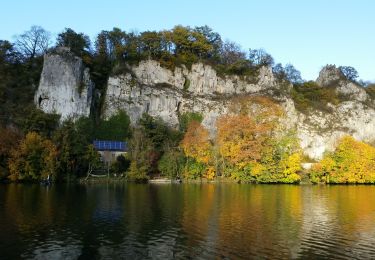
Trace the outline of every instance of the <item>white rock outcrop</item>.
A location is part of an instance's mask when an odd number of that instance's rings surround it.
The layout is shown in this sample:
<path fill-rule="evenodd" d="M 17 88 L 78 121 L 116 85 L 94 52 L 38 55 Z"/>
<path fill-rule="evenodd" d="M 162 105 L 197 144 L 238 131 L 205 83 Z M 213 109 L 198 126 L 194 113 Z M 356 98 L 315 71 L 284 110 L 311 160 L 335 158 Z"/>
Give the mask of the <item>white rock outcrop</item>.
<path fill-rule="evenodd" d="M 160 66 L 158 62 L 150 60 L 141 62 L 139 65 L 131 68 L 133 75 L 131 73 L 109 78 L 106 95 L 104 109 L 104 116 L 108 117 L 114 114 L 120 109 L 126 110 L 130 117 L 132 123 L 135 124 L 144 113 L 148 113 L 152 116 L 157 116 L 173 127 L 178 125 L 178 115 L 187 112 L 198 112 L 204 115 L 203 124 L 213 131 L 215 127 L 216 117 L 227 112 L 227 104 L 230 103 L 230 97 L 241 95 L 246 95 L 271 91 L 278 87 L 276 80 L 273 75 L 271 68 L 262 67 L 254 83 L 249 83 L 249 79 L 245 78 L 242 80 L 237 76 L 227 76 L 224 78 L 218 76 L 212 67 L 201 63 L 193 64 L 190 71 L 185 67 L 177 67 L 173 72 Z"/>
<path fill-rule="evenodd" d="M 334 107 L 331 113 L 324 113 L 320 111 L 314 111 L 307 115 L 299 113 L 298 119 L 299 123 L 296 124 L 297 131 L 300 141 L 301 147 L 310 158 L 318 160 L 322 158 L 324 152 L 331 151 L 335 148 L 339 139 L 345 135 L 352 135 L 355 139 L 371 143 L 375 142 L 375 110 L 372 108 L 356 101 L 348 101 L 340 104 L 336 107 Z"/>
<path fill-rule="evenodd" d="M 89 116 L 93 91 L 93 84 L 90 77 L 88 68 L 85 68 L 81 59 L 75 56 L 69 52 L 69 49 L 63 48 L 59 48 L 53 53 L 45 54 L 44 61 L 39 87 L 35 94 L 34 99 L 35 104 L 46 113 L 57 113 L 61 115 L 61 121 L 69 117 L 74 118 L 80 116 Z"/>

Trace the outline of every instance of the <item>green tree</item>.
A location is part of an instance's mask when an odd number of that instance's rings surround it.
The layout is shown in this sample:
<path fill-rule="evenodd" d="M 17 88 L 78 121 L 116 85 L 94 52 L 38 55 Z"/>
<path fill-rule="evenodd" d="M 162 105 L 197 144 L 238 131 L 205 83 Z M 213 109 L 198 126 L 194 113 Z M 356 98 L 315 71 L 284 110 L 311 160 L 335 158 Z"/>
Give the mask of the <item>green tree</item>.
<path fill-rule="evenodd" d="M 359 76 L 357 71 L 354 67 L 348 66 L 341 66 L 337 69 L 339 69 L 347 79 L 352 81 L 356 81 Z"/>
<path fill-rule="evenodd" d="M 209 58 L 212 60 L 217 60 L 219 57 L 221 48 L 222 48 L 223 43 L 220 34 L 219 34 L 206 25 L 204 26 L 196 27 L 194 28 L 194 32 L 196 32 L 203 36 L 211 47 L 209 52 L 207 53 Z"/>
<path fill-rule="evenodd" d="M 59 166 L 58 170 L 59 176 L 57 177 L 64 179 L 66 178 L 83 176 L 87 171 L 87 164 L 84 158 L 86 151 L 88 146 L 92 140 L 89 140 L 89 135 L 85 132 L 84 127 L 79 127 L 80 125 L 75 123 L 71 120 L 66 120 L 59 129 L 55 131 L 53 138 L 54 141 L 57 145 L 59 153 L 58 158 L 59 162 Z"/>
<path fill-rule="evenodd" d="M 155 155 L 155 151 L 154 146 L 151 139 L 147 136 L 143 128 L 142 127 L 133 129 L 133 133 L 132 137 L 129 142 L 130 154 L 129 153 L 130 163 L 130 167 L 128 170 L 127 174 L 130 180 L 140 180 L 143 179 L 144 181 L 147 176 L 155 171 L 156 163 L 159 158 Z"/>
<path fill-rule="evenodd" d="M 136 182 L 146 182 L 149 178 L 149 176 L 147 174 L 148 169 L 146 165 L 142 165 L 138 163 L 135 161 L 131 161 L 131 162 L 127 175 L 128 180 Z"/>
<path fill-rule="evenodd" d="M 76 55 L 80 57 L 81 57 L 90 50 L 90 40 L 88 36 L 82 33 L 77 33 L 73 30 L 69 28 L 66 28 L 65 30 L 58 35 L 56 45 L 59 46 L 65 47 L 69 47 L 72 52 Z"/>
<path fill-rule="evenodd" d="M 195 122 L 201 123 L 203 119 L 203 118 L 202 114 L 194 112 L 188 112 L 181 114 L 179 117 L 179 127 L 181 132 L 186 132 L 187 129 L 189 125 L 192 121 L 197 121 Z"/>
<path fill-rule="evenodd" d="M 185 164 L 186 163 L 186 159 L 183 153 L 176 148 L 174 148 L 164 153 L 160 159 L 158 163 L 158 168 L 162 176 L 165 176 L 169 178 L 173 179 L 177 177 L 181 177 L 183 173 Z"/>
<path fill-rule="evenodd" d="M 141 33 L 140 36 L 141 49 L 144 54 L 145 57 L 150 59 L 151 58 L 157 58 L 161 56 L 162 48 L 161 36 L 158 32 L 152 31 L 148 31 Z"/>
<path fill-rule="evenodd" d="M 36 132 L 45 137 L 51 138 L 52 137 L 52 133 L 57 129 L 59 123 L 60 115 L 56 114 L 48 114 L 39 109 L 33 108 L 32 107 L 29 111 L 28 117 L 24 118 L 22 123 L 24 132 Z"/>
<path fill-rule="evenodd" d="M 299 84 L 303 83 L 303 79 L 302 79 L 300 71 L 299 71 L 291 64 L 287 64 L 285 67 L 285 72 L 287 80 L 293 84 Z"/>
<path fill-rule="evenodd" d="M 129 168 L 130 164 L 130 160 L 126 157 L 122 155 L 121 155 L 117 157 L 115 162 L 111 165 L 111 171 L 117 174 L 122 174 L 126 172 Z"/>
<path fill-rule="evenodd" d="M 83 158 L 87 164 L 88 172 L 87 170 L 88 174 L 87 176 L 92 173 L 93 170 L 99 167 L 102 163 L 100 159 L 100 155 L 96 149 L 95 149 L 94 145 L 91 144 L 87 146 L 85 153 L 83 156 Z"/>
<path fill-rule="evenodd" d="M 106 120 L 101 120 L 95 132 L 95 136 L 97 139 L 108 140 L 124 140 L 130 137 L 130 119 L 128 115 L 127 115 L 125 111 L 120 110 L 117 113 Z"/>
<path fill-rule="evenodd" d="M 274 64 L 274 60 L 273 57 L 264 50 L 262 49 L 250 49 L 249 52 L 249 60 L 256 66 L 271 66 Z"/>

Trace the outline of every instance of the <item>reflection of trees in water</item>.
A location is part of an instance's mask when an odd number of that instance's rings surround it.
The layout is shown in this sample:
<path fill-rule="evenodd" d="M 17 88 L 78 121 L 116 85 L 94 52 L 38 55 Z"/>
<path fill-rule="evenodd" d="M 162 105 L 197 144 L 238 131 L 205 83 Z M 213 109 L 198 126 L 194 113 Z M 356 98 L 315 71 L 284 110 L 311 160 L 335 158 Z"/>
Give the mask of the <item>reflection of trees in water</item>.
<path fill-rule="evenodd" d="M 370 195 L 375 193 L 375 187 L 371 186 L 313 186 L 303 189 L 303 196 L 304 213 L 302 222 L 300 255 L 312 257 L 323 256 L 334 258 L 339 257 L 351 258 L 356 257 L 367 258 L 375 256 L 375 250 L 371 249 L 375 239 L 375 226 L 373 221 L 375 218 L 375 197 Z M 372 250 L 371 256 L 367 253 Z M 366 247 L 366 253 L 362 250 Z"/>
<path fill-rule="evenodd" d="M 221 248 L 230 248 L 240 256 L 244 257 L 255 256 L 270 256 L 271 251 L 274 257 L 276 253 L 285 258 L 290 257 L 289 248 L 293 247 L 299 230 L 298 221 L 300 210 L 300 192 L 298 186 L 278 186 L 234 185 L 225 190 L 224 199 L 221 206 L 220 225 L 220 234 Z"/>
<path fill-rule="evenodd" d="M 96 256 L 169 258 L 173 257 L 200 257 L 207 258 L 228 256 L 233 258 L 254 256 L 289 258 L 331 256 L 353 257 L 355 253 L 364 258 L 372 257 L 375 253 L 371 246 L 375 241 L 375 186 L 314 186 L 211 184 L 165 185 L 102 184 L 98 185 L 56 185 L 49 187 L 34 185 L 20 185 L 12 184 L 4 186 L 0 189 L 0 222 L 2 229 L 0 236 L 2 257 L 11 258 L 19 257 L 19 252 L 25 252 L 24 257 L 86 257 L 91 258 Z"/>

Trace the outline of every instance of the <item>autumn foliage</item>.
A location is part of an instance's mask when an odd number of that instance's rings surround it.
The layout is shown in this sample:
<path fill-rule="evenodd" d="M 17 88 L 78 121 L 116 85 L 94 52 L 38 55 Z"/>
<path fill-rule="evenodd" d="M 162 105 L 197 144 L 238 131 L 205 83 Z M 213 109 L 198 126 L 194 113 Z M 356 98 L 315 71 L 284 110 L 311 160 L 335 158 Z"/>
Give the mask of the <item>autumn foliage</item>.
<path fill-rule="evenodd" d="M 255 162 L 261 159 L 262 153 L 262 149 L 264 149 L 265 143 L 269 137 L 269 127 L 265 126 L 266 125 L 256 123 L 255 120 L 245 115 L 236 115 L 232 116 L 224 116 L 219 119 L 217 123 L 217 142 L 221 156 L 225 158 L 229 163 L 236 164 L 240 164 L 252 162 Z"/>
<path fill-rule="evenodd" d="M 290 135 L 288 131 L 283 132 L 279 123 L 279 119 L 283 115 L 281 107 L 270 99 L 262 97 L 247 97 L 234 99 L 231 109 L 234 114 L 221 116 L 217 121 L 217 130 L 216 137 L 209 141 L 209 132 L 198 122 L 191 122 L 181 143 L 184 152 L 188 159 L 186 165 L 186 172 L 185 176 L 194 178 L 201 177 L 212 179 L 218 175 L 222 175 L 241 182 L 259 182 L 292 183 L 299 182 L 300 178 L 297 173 L 300 169 L 301 154 L 298 148 L 298 143 L 295 135 Z"/>
<path fill-rule="evenodd" d="M 375 148 L 365 143 L 356 140 L 349 136 L 345 136 L 340 141 L 335 151 L 326 155 L 322 160 L 312 168 L 310 175 L 311 180 L 315 183 L 375 183 Z"/>
<path fill-rule="evenodd" d="M 38 134 L 34 132 L 29 132 L 26 136 L 24 140 L 20 144 L 20 145 L 12 150 L 8 165 L 10 173 L 9 178 L 14 181 L 19 180 L 38 180 L 45 178 L 49 175 L 54 175 L 56 171 L 57 155 L 57 150 L 54 144 L 49 140 L 42 137 Z"/>
<path fill-rule="evenodd" d="M 18 144 L 21 138 L 21 136 L 20 132 L 15 129 L 9 128 L 1 128 L 0 126 L 0 180 L 7 177 L 8 173 L 7 161 L 13 148 L 18 146 Z"/>
<path fill-rule="evenodd" d="M 189 178 L 206 177 L 211 180 L 215 175 L 215 171 L 212 166 L 213 160 L 213 155 L 212 144 L 210 143 L 208 130 L 203 127 L 198 121 L 191 121 L 188 126 L 187 130 L 181 143 L 181 147 L 185 155 L 188 159 L 185 169 L 184 175 Z"/>
<path fill-rule="evenodd" d="M 181 143 L 181 146 L 186 156 L 196 159 L 199 162 L 208 164 L 211 156 L 211 145 L 209 139 L 209 133 L 200 123 L 196 121 L 192 121 L 189 125 L 186 133 Z"/>

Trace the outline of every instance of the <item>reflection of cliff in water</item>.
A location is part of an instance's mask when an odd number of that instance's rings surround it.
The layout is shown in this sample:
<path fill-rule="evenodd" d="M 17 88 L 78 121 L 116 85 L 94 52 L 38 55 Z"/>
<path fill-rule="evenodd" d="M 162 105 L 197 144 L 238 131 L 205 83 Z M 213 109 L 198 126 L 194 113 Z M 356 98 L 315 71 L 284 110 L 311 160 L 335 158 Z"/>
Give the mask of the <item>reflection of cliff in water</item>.
<path fill-rule="evenodd" d="M 12 184 L 0 186 L 0 224 L 2 228 L 0 235 L 0 249 L 4 258 L 37 258 L 76 258 L 80 257 L 129 258 L 234 258 L 359 258 L 366 259 L 375 257 L 375 251 L 372 245 L 375 243 L 375 186 L 310 186 L 276 185 L 201 184 L 163 185 L 109 184 L 77 185 L 54 185 L 47 188 L 43 186 Z"/>

